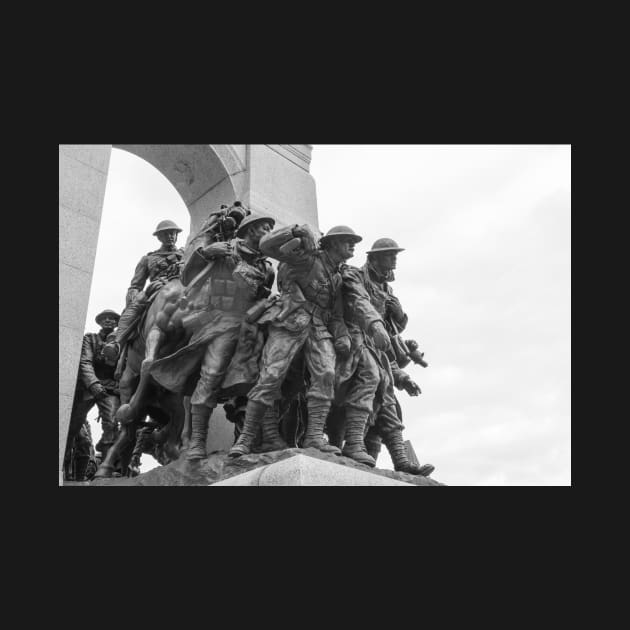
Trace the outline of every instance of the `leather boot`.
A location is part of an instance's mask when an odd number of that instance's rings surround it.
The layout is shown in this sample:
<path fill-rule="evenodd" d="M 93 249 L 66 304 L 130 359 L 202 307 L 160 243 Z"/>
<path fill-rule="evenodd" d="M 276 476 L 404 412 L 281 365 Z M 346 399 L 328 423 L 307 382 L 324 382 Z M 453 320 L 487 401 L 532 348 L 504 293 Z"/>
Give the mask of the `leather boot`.
<path fill-rule="evenodd" d="M 146 301 L 137 297 L 135 301 L 130 304 L 123 312 L 120 317 L 116 331 L 107 340 L 102 351 L 104 357 L 110 362 L 116 361 L 119 357 L 122 344 L 127 340 L 132 327 L 142 314 L 146 305 Z"/>
<path fill-rule="evenodd" d="M 86 473 L 90 458 L 87 456 L 76 456 L 75 459 L 75 481 L 86 481 Z"/>
<path fill-rule="evenodd" d="M 268 408 L 265 404 L 251 399 L 247 404 L 245 415 L 245 419 L 241 433 L 238 439 L 227 455 L 230 457 L 241 457 L 239 456 L 250 454 L 256 440 L 259 426 Z"/>
<path fill-rule="evenodd" d="M 307 400 L 307 407 L 308 419 L 306 433 L 301 448 L 315 448 L 325 453 L 342 454 L 339 448 L 330 444 L 325 440 L 323 431 L 330 408 L 330 403 L 313 400 Z"/>
<path fill-rule="evenodd" d="M 193 405 L 191 417 L 191 434 L 188 451 L 186 453 L 187 460 L 196 460 L 203 459 L 207 456 L 206 449 L 206 445 L 209 420 L 212 410 L 204 405 Z"/>
<path fill-rule="evenodd" d="M 260 452 L 268 452 L 287 449 L 289 446 L 282 437 L 279 432 L 278 426 L 279 422 L 276 412 L 275 406 L 267 408 L 267 409 L 263 418 L 262 419 L 262 444 L 260 448 Z"/>
<path fill-rule="evenodd" d="M 382 445 L 380 439 L 373 438 L 368 440 L 366 437 L 365 442 L 367 452 L 376 462 L 380 453 Z"/>
<path fill-rule="evenodd" d="M 342 451 L 342 455 L 349 457 L 360 463 L 364 464 L 371 467 L 375 467 L 376 463 L 375 459 L 369 455 L 364 443 L 364 429 L 367 418 L 365 414 L 353 409 L 346 409 L 346 423 L 345 444 Z"/>
<path fill-rule="evenodd" d="M 409 461 L 404 444 L 401 430 L 395 430 L 386 435 L 383 440 L 390 454 L 394 466 L 394 470 L 416 475 L 429 476 L 436 468 L 430 464 L 419 466 Z"/>

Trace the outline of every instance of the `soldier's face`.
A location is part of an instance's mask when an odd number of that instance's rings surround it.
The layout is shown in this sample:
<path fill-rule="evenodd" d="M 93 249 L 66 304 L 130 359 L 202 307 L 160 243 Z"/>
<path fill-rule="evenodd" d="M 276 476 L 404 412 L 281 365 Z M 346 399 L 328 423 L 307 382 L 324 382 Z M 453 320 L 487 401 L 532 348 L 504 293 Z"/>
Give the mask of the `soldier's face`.
<path fill-rule="evenodd" d="M 116 326 L 118 321 L 114 318 L 110 316 L 106 316 L 105 318 L 101 319 L 101 326 L 104 330 L 109 331 L 113 330 Z"/>
<path fill-rule="evenodd" d="M 261 238 L 272 230 L 271 223 L 264 221 L 265 222 L 256 223 L 250 227 L 249 232 L 249 236 L 252 243 L 256 248 L 259 245 Z"/>
<path fill-rule="evenodd" d="M 332 246 L 342 260 L 347 260 L 353 257 L 356 243 L 355 239 L 345 238 L 334 238 Z"/>
<path fill-rule="evenodd" d="M 165 230 L 158 232 L 157 237 L 161 243 L 168 246 L 172 246 L 176 243 L 178 234 L 178 230 Z"/>
<path fill-rule="evenodd" d="M 375 261 L 380 269 L 384 271 L 391 271 L 396 269 L 397 261 L 397 252 L 391 251 L 393 252 L 385 252 L 375 255 Z"/>

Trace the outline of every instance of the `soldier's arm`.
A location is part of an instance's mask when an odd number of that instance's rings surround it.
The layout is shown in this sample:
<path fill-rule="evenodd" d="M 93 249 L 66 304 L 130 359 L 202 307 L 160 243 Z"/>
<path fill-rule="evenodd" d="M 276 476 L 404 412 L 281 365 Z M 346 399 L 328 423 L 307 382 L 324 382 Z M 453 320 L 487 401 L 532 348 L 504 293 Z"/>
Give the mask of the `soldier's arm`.
<path fill-rule="evenodd" d="M 350 337 L 343 315 L 343 295 L 341 285 L 337 291 L 329 325 L 329 329 L 335 341 L 340 339 L 347 336 L 349 344 Z"/>
<path fill-rule="evenodd" d="M 142 257 L 137 265 L 127 293 L 126 300 L 127 306 L 131 303 L 138 293 L 143 290 L 147 280 L 149 277 L 148 258 L 146 255 Z"/>
<path fill-rule="evenodd" d="M 81 354 L 79 365 L 79 377 L 86 389 L 92 385 L 100 382 L 95 374 L 93 365 L 94 355 L 91 338 L 90 334 L 85 334 L 83 340 Z"/>
<path fill-rule="evenodd" d="M 388 287 L 387 310 L 388 316 L 393 320 L 397 327 L 399 332 L 401 332 L 406 328 L 408 321 L 408 316 L 403 310 L 399 300 L 393 294 L 391 287 Z"/>
<path fill-rule="evenodd" d="M 307 225 L 299 226 L 296 224 L 285 228 L 280 228 L 266 235 L 261 239 L 259 247 L 262 253 L 274 259 L 294 265 L 308 261 L 312 261 L 312 256 L 317 248 L 315 236 Z M 301 245 L 297 251 L 282 250 L 283 246 L 287 244 L 292 240 L 298 238 L 301 240 Z"/>
<path fill-rule="evenodd" d="M 360 270 L 350 266 L 345 266 L 342 272 L 343 286 L 343 298 L 346 302 L 347 308 L 352 311 L 354 319 L 365 332 L 369 332 L 371 325 L 375 322 L 379 322 L 384 323 L 381 317 L 372 304 L 369 295 L 366 290 Z"/>
<path fill-rule="evenodd" d="M 422 393 L 419 386 L 412 380 L 410 375 L 399 367 L 398 363 L 395 361 L 390 361 L 390 365 L 394 384 L 397 389 L 406 391 L 411 396 L 416 396 Z"/>

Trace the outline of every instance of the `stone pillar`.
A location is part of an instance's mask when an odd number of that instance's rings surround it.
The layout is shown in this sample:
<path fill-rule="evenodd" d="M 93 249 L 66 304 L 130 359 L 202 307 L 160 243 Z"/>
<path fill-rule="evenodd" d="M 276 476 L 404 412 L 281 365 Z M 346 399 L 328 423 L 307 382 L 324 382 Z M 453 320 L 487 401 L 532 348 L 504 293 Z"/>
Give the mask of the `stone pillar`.
<path fill-rule="evenodd" d="M 70 415 L 74 393 L 88 304 L 111 150 L 111 145 L 59 145 L 59 483 L 62 484 L 62 468 Z"/>

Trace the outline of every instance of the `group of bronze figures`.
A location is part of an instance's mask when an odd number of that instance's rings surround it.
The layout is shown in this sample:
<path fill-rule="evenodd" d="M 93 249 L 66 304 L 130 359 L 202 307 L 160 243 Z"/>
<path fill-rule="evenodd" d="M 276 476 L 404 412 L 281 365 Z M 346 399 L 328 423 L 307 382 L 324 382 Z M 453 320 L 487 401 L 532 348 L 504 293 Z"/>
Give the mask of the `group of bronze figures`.
<path fill-rule="evenodd" d="M 235 428 L 235 441 L 228 455 L 232 457 L 297 447 L 345 456 L 373 468 L 384 443 L 397 471 L 427 476 L 435 469 L 429 464 L 421 466 L 403 438 L 402 413 L 395 388 L 417 397 L 421 389 L 403 369 L 411 361 L 427 367 L 417 343 L 400 337 L 409 320 L 391 287 L 398 253 L 405 250 L 390 238 L 379 238 L 368 252 L 365 264 L 359 268 L 345 264 L 362 238 L 348 226 L 335 226 L 320 238 L 306 225 L 275 229 L 275 218 L 252 213 L 238 201 L 212 213 L 184 250 L 175 246 L 180 228 L 171 221 L 161 221 L 154 233 L 162 247 L 141 257 L 126 296 L 126 307 L 121 315 L 107 309 L 96 317 L 100 332 L 85 334 L 65 456 L 65 479 L 83 480 L 98 477 L 138 474 L 142 453 L 151 453 L 162 465 L 184 456 L 191 461 L 206 459 L 208 428 L 213 410 L 221 404 Z M 86 413 L 97 404 L 104 435 L 93 447 Z M 277 260 L 277 294 L 272 289 L 276 276 L 270 258 Z"/>

